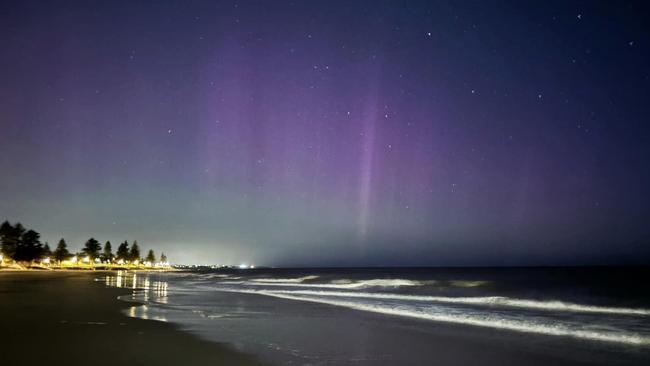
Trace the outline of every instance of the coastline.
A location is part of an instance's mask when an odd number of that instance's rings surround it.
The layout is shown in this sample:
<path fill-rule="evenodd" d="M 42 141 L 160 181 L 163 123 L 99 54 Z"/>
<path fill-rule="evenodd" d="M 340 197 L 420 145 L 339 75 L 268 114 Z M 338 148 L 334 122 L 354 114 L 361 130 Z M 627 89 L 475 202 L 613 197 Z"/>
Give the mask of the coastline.
<path fill-rule="evenodd" d="M 96 271 L 65 270 L 49 271 L 19 270 L 2 270 L 0 274 L 0 341 L 2 348 L 0 359 L 6 364 L 40 365 L 48 362 L 65 363 L 69 365 L 105 365 L 126 364 L 130 365 L 167 364 L 198 365 L 257 365 L 262 364 L 250 356 L 236 351 L 224 344 L 219 344 L 203 340 L 169 323 L 128 317 L 124 311 L 133 305 L 117 300 L 118 296 L 129 294 L 130 290 L 104 287 L 94 280 Z"/>

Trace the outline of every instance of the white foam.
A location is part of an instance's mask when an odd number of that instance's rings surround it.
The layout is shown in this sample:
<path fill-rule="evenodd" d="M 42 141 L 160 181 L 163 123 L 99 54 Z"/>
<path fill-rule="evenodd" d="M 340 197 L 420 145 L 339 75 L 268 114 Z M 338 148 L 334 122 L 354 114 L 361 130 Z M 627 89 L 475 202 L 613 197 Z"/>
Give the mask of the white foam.
<path fill-rule="evenodd" d="M 311 302 L 343 307 L 356 310 L 433 321 L 451 323 L 530 333 L 554 336 L 564 336 L 590 340 L 631 345 L 644 346 L 650 346 L 650 337 L 628 332 L 601 331 L 572 328 L 560 323 L 542 323 L 533 321 L 508 319 L 495 315 L 489 315 L 465 313 L 428 312 L 422 309 L 404 306 L 397 307 L 381 304 L 371 304 L 348 301 L 343 301 L 324 298 L 297 296 L 277 292 L 242 289 L 241 290 L 219 289 L 223 291 L 257 294 L 291 300 Z"/>
<path fill-rule="evenodd" d="M 255 282 L 274 283 L 300 283 L 308 280 L 312 280 L 317 278 L 320 276 L 313 275 L 309 275 L 311 276 L 306 276 L 298 278 L 261 278 L 252 280 Z"/>
<path fill-rule="evenodd" d="M 451 286 L 462 287 L 475 287 L 482 286 L 489 283 L 489 281 L 472 281 L 460 280 L 456 280 L 454 281 L 450 281 Z"/>
<path fill-rule="evenodd" d="M 295 287 L 325 288 L 340 289 L 356 289 L 372 287 L 389 287 L 412 286 L 420 286 L 426 283 L 421 281 L 417 281 L 401 279 L 374 279 L 372 280 L 365 280 L 347 283 L 343 283 L 311 284 L 291 282 L 286 281 L 280 282 L 269 281 L 267 282 L 256 280 L 243 283 L 244 285 L 257 286 L 272 286 Z M 228 283 L 231 284 L 242 284 L 240 283 Z"/>
<path fill-rule="evenodd" d="M 415 301 L 423 301 L 428 302 L 494 306 L 504 306 L 540 310 L 574 312 L 596 313 L 625 315 L 635 315 L 650 316 L 650 309 L 642 309 L 598 306 L 570 303 L 559 301 L 542 301 L 492 296 L 494 297 L 452 297 L 408 295 L 381 293 L 347 292 L 319 291 L 301 290 L 291 291 L 273 290 L 268 292 L 281 294 L 306 295 L 334 297 L 360 298 Z"/>

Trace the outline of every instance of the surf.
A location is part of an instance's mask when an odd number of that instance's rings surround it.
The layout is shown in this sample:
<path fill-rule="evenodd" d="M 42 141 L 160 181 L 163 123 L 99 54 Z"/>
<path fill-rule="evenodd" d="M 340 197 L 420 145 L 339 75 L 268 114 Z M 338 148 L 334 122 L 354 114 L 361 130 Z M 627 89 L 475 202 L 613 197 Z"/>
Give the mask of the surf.
<path fill-rule="evenodd" d="M 475 314 L 460 312 L 427 311 L 413 307 L 400 305 L 394 306 L 383 304 L 372 304 L 315 297 L 270 291 L 246 289 L 217 289 L 221 291 L 254 294 L 290 300 L 317 303 L 346 308 L 355 310 L 424 320 L 473 326 L 496 329 L 553 336 L 562 336 L 588 340 L 637 346 L 650 346 L 650 338 L 636 333 L 618 331 L 602 331 L 571 328 L 559 322 L 551 322 L 543 323 L 530 320 L 514 320 L 492 314 Z"/>
<path fill-rule="evenodd" d="M 397 287 L 408 286 L 412 287 L 425 285 L 432 281 L 419 281 L 400 279 L 383 279 L 363 280 L 351 282 L 343 282 L 343 280 L 338 280 L 337 283 L 303 283 L 297 279 L 290 281 L 277 281 L 269 279 L 265 279 L 262 281 L 256 279 L 251 281 L 238 282 L 224 281 L 223 284 L 234 284 L 252 286 L 271 286 L 294 287 L 317 288 L 346 289 L 355 289 L 375 287 Z"/>
<path fill-rule="evenodd" d="M 412 301 L 473 305 L 510 307 L 550 311 L 579 312 L 624 315 L 631 315 L 650 316 L 650 309 L 623 308 L 617 307 L 608 307 L 571 303 L 554 300 L 550 301 L 543 301 L 502 297 L 498 296 L 482 297 L 449 297 L 408 295 L 381 293 L 347 292 L 318 291 L 302 290 L 291 291 L 281 290 L 273 290 L 269 293 L 322 296 L 329 297 L 363 298 L 368 299 L 378 299 Z"/>

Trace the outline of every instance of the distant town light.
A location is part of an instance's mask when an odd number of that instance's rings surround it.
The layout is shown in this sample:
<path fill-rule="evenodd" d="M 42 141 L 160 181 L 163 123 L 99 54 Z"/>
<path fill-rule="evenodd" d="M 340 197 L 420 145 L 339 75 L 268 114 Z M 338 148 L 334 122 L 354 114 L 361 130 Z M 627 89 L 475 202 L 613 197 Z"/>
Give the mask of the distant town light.
<path fill-rule="evenodd" d="M 45 258 L 44 258 L 42 262 L 45 264 L 50 264 L 50 259 L 51 258 L 47 257 Z"/>
<path fill-rule="evenodd" d="M 78 257 L 76 256 L 72 256 L 74 257 L 70 258 L 70 262 L 72 263 L 76 263 L 78 261 Z"/>
<path fill-rule="evenodd" d="M 84 257 L 82 260 L 82 262 L 87 263 L 91 262 L 90 261 L 90 257 L 88 256 Z"/>
<path fill-rule="evenodd" d="M 119 259 L 117 262 L 117 264 L 122 265 L 124 264 L 124 260 L 123 259 Z"/>

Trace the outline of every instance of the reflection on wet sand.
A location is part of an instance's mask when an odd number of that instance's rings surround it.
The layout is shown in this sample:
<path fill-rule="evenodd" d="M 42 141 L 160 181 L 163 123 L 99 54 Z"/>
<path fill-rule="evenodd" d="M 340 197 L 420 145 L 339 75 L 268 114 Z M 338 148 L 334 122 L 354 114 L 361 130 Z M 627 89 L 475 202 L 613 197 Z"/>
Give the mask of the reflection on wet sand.
<path fill-rule="evenodd" d="M 164 304 L 167 304 L 168 285 L 167 281 L 152 281 L 147 274 L 138 274 L 134 272 L 122 271 L 117 271 L 116 275 L 108 275 L 104 277 L 104 281 L 108 287 L 125 288 L 130 288 L 133 290 L 131 294 L 131 300 L 138 301 L 148 302 L 152 301 Z M 130 308 L 127 313 L 129 316 L 133 317 L 163 321 L 168 321 L 163 315 L 156 315 L 150 314 L 149 309 L 147 305 L 137 305 Z"/>

